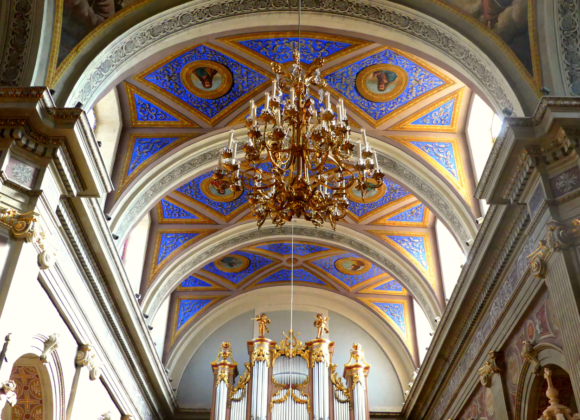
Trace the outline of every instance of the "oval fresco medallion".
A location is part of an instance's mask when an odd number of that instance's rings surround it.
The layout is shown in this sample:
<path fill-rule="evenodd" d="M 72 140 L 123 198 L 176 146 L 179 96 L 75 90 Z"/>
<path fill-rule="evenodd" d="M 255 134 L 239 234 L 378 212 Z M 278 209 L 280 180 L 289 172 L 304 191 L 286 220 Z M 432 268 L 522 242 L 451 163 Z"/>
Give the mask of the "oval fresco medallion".
<path fill-rule="evenodd" d="M 552 328 L 554 332 L 559 330 L 558 321 L 556 318 L 553 301 L 550 297 L 546 300 L 546 304 L 547 318 L 551 328 Z"/>
<path fill-rule="evenodd" d="M 495 409 L 493 403 L 493 398 L 491 388 L 486 387 L 485 390 L 485 396 L 484 394 L 485 401 L 486 415 L 489 416 L 493 416 L 495 411 Z"/>
<path fill-rule="evenodd" d="M 238 273 L 248 268 L 250 264 L 250 260 L 246 257 L 241 255 L 229 254 L 215 261 L 214 260 L 214 265 L 220 270 L 224 272 L 231 273 Z"/>
<path fill-rule="evenodd" d="M 520 371 L 520 358 L 518 349 L 514 346 L 510 346 L 506 357 L 507 367 L 507 376 L 508 380 L 507 382 L 508 386 L 512 391 L 516 392 L 519 379 Z"/>
<path fill-rule="evenodd" d="M 362 191 L 358 190 L 355 182 L 347 191 L 347 195 L 349 199 L 355 202 L 360 203 L 371 203 L 376 201 L 382 198 L 385 193 L 386 189 L 385 183 L 378 188 L 367 188 L 366 192 L 363 200 L 363 195 Z M 369 184 L 376 185 L 371 182 L 370 181 Z"/>
<path fill-rule="evenodd" d="M 203 194 L 211 200 L 218 202 L 229 202 L 234 200 L 239 197 L 242 193 L 234 194 L 228 187 L 224 192 L 224 194 L 220 194 L 220 193 L 212 183 L 213 180 L 212 177 L 208 177 L 201 182 L 200 187 Z"/>
<path fill-rule="evenodd" d="M 221 64 L 213 61 L 205 60 L 200 60 L 190 63 L 183 67 L 180 75 L 183 85 L 193 94 L 198 97 L 205 99 L 216 99 L 222 97 L 229 91 L 232 86 L 233 80 L 232 75 L 228 68 Z"/>
<path fill-rule="evenodd" d="M 347 275 L 361 275 L 367 272 L 372 268 L 372 264 L 364 259 L 360 258 L 347 257 L 339 259 L 335 262 L 335 268 L 340 272 Z"/>
<path fill-rule="evenodd" d="M 374 102 L 385 102 L 395 98 L 402 94 L 408 84 L 408 77 L 407 73 L 403 68 L 389 64 L 377 64 L 365 68 L 359 72 L 356 78 L 356 86 L 358 91 L 364 98 Z"/>

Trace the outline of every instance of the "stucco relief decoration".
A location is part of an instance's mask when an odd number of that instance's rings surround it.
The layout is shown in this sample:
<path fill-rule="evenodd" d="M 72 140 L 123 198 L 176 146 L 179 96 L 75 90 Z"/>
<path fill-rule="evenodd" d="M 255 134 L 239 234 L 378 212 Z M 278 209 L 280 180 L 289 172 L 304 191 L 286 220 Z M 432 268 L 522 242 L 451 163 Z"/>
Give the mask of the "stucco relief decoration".
<path fill-rule="evenodd" d="M 522 351 L 521 356 L 526 360 L 533 366 L 533 373 L 539 376 L 541 369 L 541 365 L 538 359 L 538 355 L 537 351 L 532 343 L 528 341 L 522 341 Z"/>
<path fill-rule="evenodd" d="M 76 355 L 75 361 L 76 367 L 86 367 L 89 371 L 89 377 L 91 381 L 99 379 L 101 375 L 102 366 L 101 362 L 97 358 L 96 354 L 91 345 L 90 344 L 80 345 Z"/>
<path fill-rule="evenodd" d="M 34 20 L 34 2 L 31 0 L 17 0 L 12 2 L 11 18 L 7 26 L 7 33 L 5 33 L 6 50 L 2 59 L 0 70 L 0 85 L 5 86 L 17 86 L 21 84 L 24 73 L 24 69 L 27 53 L 31 46 L 30 37 L 30 33 Z"/>
<path fill-rule="evenodd" d="M 546 274 L 547 266 L 547 261 L 552 253 L 569 247 L 580 234 L 580 219 L 576 219 L 569 225 L 551 221 L 548 225 L 548 231 L 542 240 L 540 240 L 538 248 L 531 254 L 527 257 L 533 274 L 537 277 L 544 278 Z"/>
<path fill-rule="evenodd" d="M 494 351 L 489 351 L 488 359 L 483 367 L 479 369 L 480 382 L 483 386 L 490 387 L 491 385 L 491 380 L 492 376 L 496 373 L 501 373 L 503 370 L 503 366 L 502 362 L 498 359 L 499 353 Z"/>
<path fill-rule="evenodd" d="M 6 169 L 9 179 L 18 183 L 28 188 L 32 188 L 36 171 L 35 168 L 20 161 L 12 158 L 10 158 Z"/>
<path fill-rule="evenodd" d="M 45 364 L 49 362 L 48 358 L 58 347 L 58 343 L 59 335 L 60 334 L 56 333 L 48 337 L 44 344 L 44 348 L 42 353 L 40 356 L 40 360 Z"/>
<path fill-rule="evenodd" d="M 577 186 L 579 181 L 577 175 L 569 173 L 564 173 L 558 177 L 556 181 L 556 185 L 559 190 L 563 192 L 568 192 L 572 190 Z"/>
<path fill-rule="evenodd" d="M 0 410 L 2 410 L 5 406 L 7 404 L 11 405 L 13 408 L 16 404 L 18 399 L 15 391 L 17 390 L 17 385 L 14 381 L 10 380 L 11 381 L 6 381 L 1 383 L 0 388 Z"/>

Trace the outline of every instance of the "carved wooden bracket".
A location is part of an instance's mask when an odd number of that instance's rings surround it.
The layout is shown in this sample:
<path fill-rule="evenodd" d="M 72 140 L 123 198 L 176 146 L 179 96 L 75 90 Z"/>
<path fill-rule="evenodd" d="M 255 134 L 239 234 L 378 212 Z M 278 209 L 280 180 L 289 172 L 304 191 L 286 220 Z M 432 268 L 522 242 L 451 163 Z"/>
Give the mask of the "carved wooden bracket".
<path fill-rule="evenodd" d="M 490 387 L 491 385 L 491 378 L 495 373 L 499 373 L 503 371 L 503 363 L 497 357 L 501 354 L 495 351 L 490 351 L 488 355 L 488 359 L 483 367 L 479 369 L 480 381 L 483 386 Z"/>
<path fill-rule="evenodd" d="M 552 253 L 569 247 L 580 234 L 580 219 L 575 219 L 571 225 L 555 222 L 548 223 L 548 231 L 543 239 L 539 241 L 539 247 L 531 254 L 527 258 L 529 262 L 532 273 L 539 278 L 545 278 L 547 267 L 547 261 Z"/>

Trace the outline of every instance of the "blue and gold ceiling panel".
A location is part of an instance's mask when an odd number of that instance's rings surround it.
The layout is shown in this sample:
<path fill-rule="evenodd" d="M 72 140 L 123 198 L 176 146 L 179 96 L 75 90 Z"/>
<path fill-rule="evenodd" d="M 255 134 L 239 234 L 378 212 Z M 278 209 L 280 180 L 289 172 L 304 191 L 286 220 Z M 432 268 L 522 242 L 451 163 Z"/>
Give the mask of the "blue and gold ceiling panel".
<path fill-rule="evenodd" d="M 431 285 L 435 288 L 435 276 L 431 249 L 428 234 L 426 233 L 387 231 L 388 230 L 377 231 L 369 230 L 368 232 L 374 234 L 392 246 L 409 260 L 413 265 L 419 269 L 428 280 Z"/>
<path fill-rule="evenodd" d="M 126 155 L 116 195 L 117 198 L 125 188 L 145 169 L 154 162 L 180 145 L 198 136 L 200 134 L 191 133 L 187 135 L 177 134 L 138 134 L 132 133 L 127 148 Z"/>
<path fill-rule="evenodd" d="M 158 221 L 162 224 L 216 224 L 211 220 L 199 212 L 175 200 L 168 196 L 166 196 L 157 204 Z"/>
<path fill-rule="evenodd" d="M 411 194 L 402 187 L 385 178 L 383 185 L 379 188 L 373 189 L 368 189 L 364 198 L 360 191 L 352 186 L 347 193 L 350 203 L 348 210 L 349 215 L 358 222 L 362 221 L 408 198 Z"/>
<path fill-rule="evenodd" d="M 457 139 L 453 138 L 413 137 L 388 136 L 392 139 L 404 145 L 424 159 L 436 170 L 448 180 L 460 193 L 467 201 L 468 198 L 467 182 L 466 180 L 461 156 Z"/>
<path fill-rule="evenodd" d="M 206 123 L 212 126 L 227 115 L 233 109 L 237 107 L 261 90 L 269 83 L 269 76 L 265 71 L 247 61 L 213 45 L 201 44 L 174 54 L 142 72 L 134 78 L 180 104 Z"/>
<path fill-rule="evenodd" d="M 149 277 L 149 285 L 162 268 L 181 251 L 198 241 L 217 231 L 213 229 L 160 229 L 157 234 Z"/>
<path fill-rule="evenodd" d="M 250 289 L 259 287 L 291 285 L 291 269 L 283 268 L 272 273 L 268 273 L 262 276 L 247 288 Z M 327 288 L 325 289 L 337 290 L 331 286 L 311 272 L 303 268 L 296 268 L 294 271 L 294 276 L 293 280 L 295 285 L 300 285 Z"/>
<path fill-rule="evenodd" d="M 235 193 L 228 189 L 222 195 L 212 184 L 212 173 L 208 172 L 197 177 L 178 188 L 175 192 L 182 197 L 194 203 L 203 207 L 215 216 L 226 222 L 230 221 L 248 207 L 247 194 L 247 189 L 240 193 Z"/>
<path fill-rule="evenodd" d="M 371 42 L 341 36 L 310 32 L 301 32 L 300 45 L 297 31 L 292 32 L 270 32 L 239 35 L 219 39 L 224 43 L 240 50 L 268 64 L 275 62 L 286 64 L 292 63 L 293 57 L 293 50 L 300 46 L 301 61 L 306 64 L 310 64 L 319 57 L 324 58 L 326 63 L 330 61 L 372 44 Z"/>
<path fill-rule="evenodd" d="M 324 72 L 324 77 L 333 92 L 344 99 L 346 104 L 375 128 L 417 103 L 454 84 L 453 80 L 418 58 L 405 53 L 399 50 L 381 47 L 366 54 L 357 57 L 340 64 Z"/>
<path fill-rule="evenodd" d="M 353 253 L 343 253 L 341 254 L 324 257 L 306 262 L 306 264 L 314 269 L 332 277 L 339 283 L 349 291 L 374 281 L 383 276 L 387 275 L 383 270 L 371 262 L 359 257 Z"/>
<path fill-rule="evenodd" d="M 409 301 L 405 298 L 358 298 L 382 317 L 399 335 L 403 340 L 412 354 L 413 352 L 412 339 L 412 335 L 409 310 Z"/>
<path fill-rule="evenodd" d="M 294 243 L 294 244 L 287 242 L 277 242 L 256 246 L 255 248 L 275 254 L 278 256 L 288 256 L 292 254 L 302 257 L 310 256 L 310 255 L 331 250 L 331 248 L 325 247 L 312 243 Z"/>
<path fill-rule="evenodd" d="M 417 200 L 386 215 L 371 223 L 371 225 L 397 226 L 426 227 L 428 226 L 428 219 L 429 211 L 424 204 Z"/>
<path fill-rule="evenodd" d="M 159 127 L 163 128 L 168 127 L 199 127 L 198 125 L 181 114 L 146 93 L 125 82 L 125 86 L 130 108 L 131 127 Z"/>
<path fill-rule="evenodd" d="M 254 253 L 242 251 L 236 251 L 207 264 L 202 270 L 203 272 L 210 273 L 221 278 L 237 287 L 249 277 L 261 273 L 268 267 L 279 262 L 278 260 L 265 257 Z"/>
<path fill-rule="evenodd" d="M 222 291 L 229 290 L 208 279 L 202 277 L 196 274 L 197 275 L 191 275 L 181 282 L 176 291 L 191 291 L 195 292 L 204 291 L 214 291 L 218 290 Z"/>
<path fill-rule="evenodd" d="M 207 296 L 203 295 L 199 296 L 179 296 L 176 300 L 175 310 L 173 316 L 173 324 L 171 340 L 171 345 L 173 345 L 175 341 L 188 326 L 193 323 L 202 316 L 213 306 L 223 299 L 224 299 L 224 296 Z"/>
<path fill-rule="evenodd" d="M 389 128 L 388 130 L 428 132 L 450 132 L 455 133 L 457 130 L 458 119 L 465 88 L 460 89 L 413 114 L 409 117 Z"/>
<path fill-rule="evenodd" d="M 407 293 L 401 284 L 393 278 L 390 277 L 377 283 L 367 287 L 357 292 L 363 294 L 377 294 L 384 295 L 382 294 L 395 295 L 406 295 Z"/>

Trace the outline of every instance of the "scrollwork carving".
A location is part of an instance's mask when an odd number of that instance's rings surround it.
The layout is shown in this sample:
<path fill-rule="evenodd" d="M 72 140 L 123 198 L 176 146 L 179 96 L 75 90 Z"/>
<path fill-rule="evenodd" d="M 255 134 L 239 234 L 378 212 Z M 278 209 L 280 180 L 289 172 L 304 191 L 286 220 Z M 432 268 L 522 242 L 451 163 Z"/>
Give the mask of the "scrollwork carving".
<path fill-rule="evenodd" d="M 499 353 L 494 351 L 490 351 L 488 359 L 483 367 L 479 369 L 480 382 L 483 386 L 490 387 L 491 385 L 491 378 L 495 373 L 499 373 L 503 371 L 503 366 L 501 362 L 498 358 Z"/>
<path fill-rule="evenodd" d="M 40 355 L 40 359 L 44 364 L 48 363 L 48 358 L 58 347 L 58 343 L 59 335 L 60 334 L 56 333 L 52 335 L 45 341 L 44 346 L 44 348 L 42 354 Z"/>
<path fill-rule="evenodd" d="M 102 365 L 97 358 L 95 353 L 91 345 L 86 344 L 80 346 L 75 359 L 75 363 L 77 367 L 86 367 L 89 371 L 89 378 L 93 381 L 99 379 L 101 375 L 102 369 Z"/>
<path fill-rule="evenodd" d="M 533 367 L 533 372 L 535 375 L 539 375 L 541 371 L 541 365 L 538 359 L 537 351 L 531 343 L 527 341 L 523 341 L 523 346 L 521 354 Z"/>
<path fill-rule="evenodd" d="M 552 222 L 548 223 L 548 230 L 544 238 L 540 240 L 538 248 L 531 254 L 527 258 L 529 262 L 532 273 L 539 278 L 545 278 L 547 269 L 547 260 L 553 252 L 560 251 L 570 246 L 576 238 L 580 236 L 580 218 L 573 221 L 571 226 L 562 223 Z"/>

